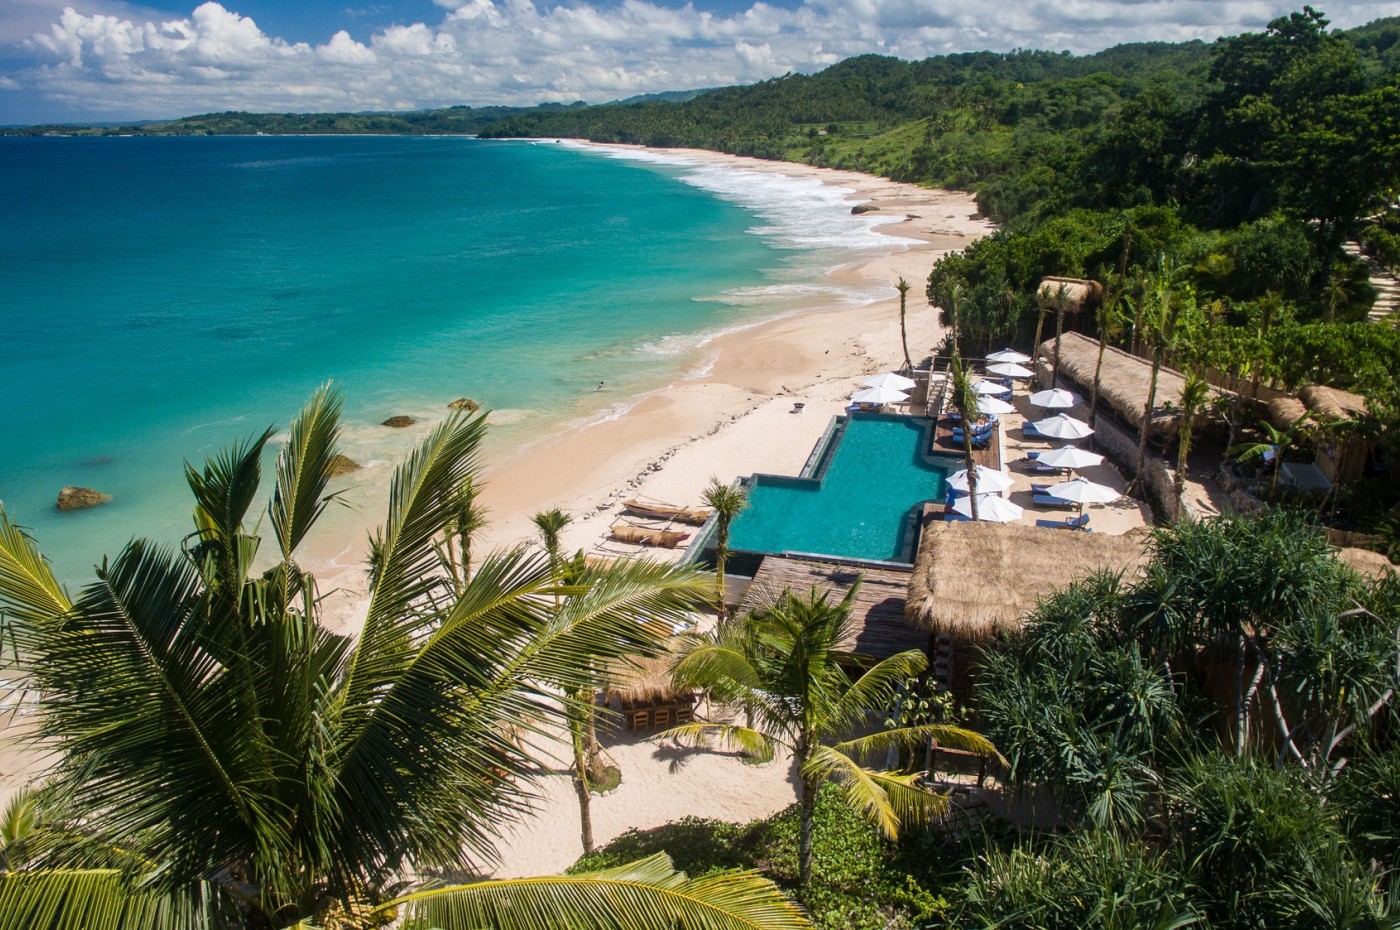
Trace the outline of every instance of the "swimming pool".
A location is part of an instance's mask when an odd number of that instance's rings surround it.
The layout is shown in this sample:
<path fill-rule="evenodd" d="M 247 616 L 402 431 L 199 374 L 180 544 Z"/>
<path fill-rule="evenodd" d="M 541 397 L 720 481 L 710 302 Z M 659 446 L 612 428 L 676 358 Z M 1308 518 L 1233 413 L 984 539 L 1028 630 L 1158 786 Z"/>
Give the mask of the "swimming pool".
<path fill-rule="evenodd" d="M 911 562 L 917 523 L 915 507 L 928 500 L 942 500 L 947 475 L 961 467 L 961 459 L 949 456 L 928 456 L 923 451 L 929 447 L 929 421 L 906 416 L 854 413 L 839 424 L 808 468 L 811 478 L 758 474 L 748 481 L 749 507 L 734 520 L 730 540 L 731 549 L 759 553 L 801 552 L 866 560 Z"/>

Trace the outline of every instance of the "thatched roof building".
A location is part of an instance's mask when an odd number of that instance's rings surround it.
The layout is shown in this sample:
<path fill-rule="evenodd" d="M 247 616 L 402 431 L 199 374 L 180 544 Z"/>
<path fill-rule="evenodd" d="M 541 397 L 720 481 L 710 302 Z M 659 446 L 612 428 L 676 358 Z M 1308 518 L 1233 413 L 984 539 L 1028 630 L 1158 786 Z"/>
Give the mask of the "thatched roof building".
<path fill-rule="evenodd" d="M 858 567 L 844 564 L 770 555 L 765 557 L 749 588 L 741 609 L 751 609 L 771 603 L 786 589 L 802 596 L 814 588 L 829 592 L 829 602 L 837 603 L 859 579 L 860 587 L 852 608 L 849 635 L 839 646 L 843 650 L 876 659 L 883 659 L 903 651 L 927 648 L 928 636 L 906 622 L 906 603 L 910 574 L 906 571 Z"/>
<path fill-rule="evenodd" d="M 1271 421 L 1280 428 L 1290 427 L 1301 420 L 1322 426 L 1353 423 L 1369 419 L 1370 413 L 1366 398 L 1360 395 L 1325 386 L 1310 385 L 1300 390 L 1298 396 L 1280 395 L 1269 400 L 1267 405 Z M 1323 437 L 1317 451 L 1316 466 L 1329 481 L 1341 483 L 1353 480 L 1363 473 L 1373 445 L 1373 438 L 1360 434 Z"/>
<path fill-rule="evenodd" d="M 1016 628 L 1044 595 L 1103 569 L 1135 573 L 1146 561 L 1146 533 L 1140 530 L 1124 535 L 1073 532 L 1020 523 L 948 522 L 934 521 L 925 526 L 910 583 L 906 617 L 912 625 L 936 634 L 950 634 L 962 640 L 988 640 L 999 632 Z"/>
<path fill-rule="evenodd" d="M 1036 294 L 1037 301 L 1043 306 L 1055 308 L 1058 300 L 1063 299 L 1065 312 L 1072 314 L 1078 313 L 1086 308 L 1095 306 L 1103 299 L 1104 287 L 1097 281 L 1054 276 L 1042 278 Z"/>
<path fill-rule="evenodd" d="M 1336 422 L 1353 422 L 1363 420 L 1370 416 L 1366 398 L 1357 394 L 1326 386 L 1310 385 L 1300 391 L 1298 397 L 1283 394 L 1267 402 L 1271 418 L 1276 426 L 1283 427 L 1290 426 L 1306 414 L 1311 414 L 1313 419 L 1321 423 Z"/>
<path fill-rule="evenodd" d="M 1043 596 L 1103 569 L 1135 576 L 1146 561 L 1146 530 L 1119 535 L 1074 532 L 1015 523 L 947 522 L 933 521 L 924 527 L 909 588 L 906 616 L 909 623 L 934 635 L 940 676 L 962 705 L 976 707 L 972 683 L 983 652 L 999 633 L 1017 629 Z"/>
<path fill-rule="evenodd" d="M 1110 346 L 1105 349 L 1100 379 L 1099 398 L 1135 429 L 1140 429 L 1151 381 L 1152 362 Z M 1060 374 L 1075 382 L 1086 396 L 1090 393 L 1098 360 L 1099 342 L 1082 334 L 1070 332 L 1063 334 L 1060 350 Z M 1151 429 L 1154 434 L 1170 436 L 1178 429 L 1179 414 L 1175 408 L 1186 380 L 1183 374 L 1164 365 L 1159 372 Z M 1043 341 L 1039 351 L 1043 357 L 1054 357 L 1054 339 Z M 1211 395 L 1218 395 L 1220 391 L 1212 386 Z"/>

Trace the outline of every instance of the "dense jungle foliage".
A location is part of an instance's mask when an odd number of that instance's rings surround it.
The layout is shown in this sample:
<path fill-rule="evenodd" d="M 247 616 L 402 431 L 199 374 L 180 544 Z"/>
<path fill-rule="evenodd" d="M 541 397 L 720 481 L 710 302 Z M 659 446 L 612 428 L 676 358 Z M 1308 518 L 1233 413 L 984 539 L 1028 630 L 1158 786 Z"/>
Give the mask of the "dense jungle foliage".
<path fill-rule="evenodd" d="M 814 875 L 804 888 L 798 882 L 795 852 L 798 807 L 745 826 L 697 819 L 624 835 L 574 867 L 588 872 L 663 851 L 691 875 L 742 867 L 761 868 L 802 899 L 821 928 L 1003 928 L 1007 930 L 1077 930 L 1327 928 L 1390 930 L 1400 926 L 1400 757 L 1395 743 L 1399 583 L 1363 578 L 1339 560 L 1317 528 L 1296 513 L 1276 511 L 1263 517 L 1183 523 L 1155 532 L 1145 573 L 1135 580 L 1104 574 L 1047 595 L 1022 629 L 989 645 L 977 683 L 978 725 L 1009 760 L 1005 803 L 982 809 L 966 800 L 940 825 L 886 839 L 831 786 L 818 797 Z"/>

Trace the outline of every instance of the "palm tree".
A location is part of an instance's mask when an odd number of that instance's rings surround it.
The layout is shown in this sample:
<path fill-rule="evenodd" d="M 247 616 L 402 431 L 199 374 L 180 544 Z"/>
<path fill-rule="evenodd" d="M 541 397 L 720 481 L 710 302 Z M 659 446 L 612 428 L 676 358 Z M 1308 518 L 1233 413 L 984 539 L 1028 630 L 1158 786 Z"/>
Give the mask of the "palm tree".
<path fill-rule="evenodd" d="M 952 355 L 957 358 L 960 354 L 959 346 L 960 312 L 962 308 L 964 289 L 963 284 L 955 280 L 948 288 L 946 300 L 950 324 L 949 329 L 951 340 Z"/>
<path fill-rule="evenodd" d="M 702 498 L 706 505 L 714 510 L 716 521 L 715 541 L 716 553 L 716 595 L 718 620 L 723 623 L 727 616 L 727 607 L 725 595 L 725 573 L 729 552 L 729 536 L 733 520 L 747 507 L 747 492 L 741 487 L 721 484 L 717 477 L 713 477 L 702 493 Z"/>
<path fill-rule="evenodd" d="M 595 846 L 591 810 L 591 770 L 600 753 L 596 738 L 596 705 L 593 699 L 597 685 L 591 681 L 588 687 L 571 692 L 572 701 L 565 707 L 573 759 L 572 779 L 580 811 L 580 831 L 581 845 L 586 853 L 593 853 Z M 560 534 L 573 518 L 558 507 L 534 514 L 532 521 L 538 530 L 553 573 L 562 581 L 573 584 L 582 565 L 578 563 L 566 570 L 561 557 Z M 563 597 L 555 595 L 555 609 L 563 608 Z"/>
<path fill-rule="evenodd" d="M 724 912 L 774 926 L 801 925 L 797 912 L 766 882 L 739 873 L 688 881 L 660 858 L 588 877 L 474 883 L 414 889 L 400 878 L 440 868 L 460 873 L 491 852 L 499 826 L 523 810 L 539 766 L 515 736 L 520 727 L 541 728 L 560 697 L 541 682 L 559 684 L 567 695 L 590 685 L 591 667 L 630 653 L 656 654 L 671 624 L 703 600 L 708 586 L 688 570 L 641 564 L 563 586 L 545 558 L 520 548 L 484 558 L 460 592 L 437 569 L 437 547 L 451 522 L 453 498 L 477 473 L 486 417 L 452 414 L 395 470 L 387 520 L 375 537 L 367 614 L 358 638 L 335 634 L 320 626 L 316 580 L 299 566 L 294 555 L 333 495 L 325 493 L 339 433 L 340 396 L 324 387 L 303 408 L 277 461 L 275 487 L 267 511 L 279 560 L 265 571 L 252 570 L 261 538 L 245 524 L 261 480 L 261 458 L 270 430 L 185 471 L 196 501 L 195 530 L 177 551 L 138 539 L 96 569 L 96 578 L 74 598 L 58 583 L 35 543 L 0 510 L 0 605 L 14 649 L 6 671 L 42 698 L 37 737 L 59 754 L 42 796 L 48 813 L 71 837 L 20 867 L 0 873 L 0 924 L 50 927 L 88 927 L 90 914 L 145 913 L 141 926 L 285 927 L 306 926 L 373 927 L 400 915 L 441 927 L 722 925 Z"/>
<path fill-rule="evenodd" d="M 661 736 L 700 742 L 711 736 L 756 756 L 772 755 L 776 745 L 791 751 L 801 779 L 799 851 L 800 883 L 807 888 L 811 879 L 815 801 L 819 787 L 829 779 L 838 783 L 848 803 L 862 812 L 889 837 L 896 837 L 901 824 L 943 813 L 948 799 L 919 785 L 919 774 L 876 771 L 859 764 L 862 757 L 887 753 L 891 747 L 920 748 L 930 740 L 979 753 L 995 754 L 995 747 L 977 733 L 945 724 L 926 724 L 882 729 L 852 738 L 854 731 L 866 732 L 892 700 L 898 685 L 927 668 L 926 655 L 914 649 L 879 661 L 852 676 L 847 667 L 859 667 L 861 659 L 842 650 L 850 640 L 850 609 L 858 584 L 838 603 L 829 603 L 827 593 L 814 590 L 803 596 L 786 590 L 769 605 L 746 616 L 743 621 L 699 638 L 679 661 L 674 672 L 679 684 L 711 688 L 715 694 L 752 706 L 759 726 L 702 722 L 676 727 Z"/>
<path fill-rule="evenodd" d="M 895 286 L 899 294 L 899 313 L 901 340 L 903 350 L 904 366 L 901 370 L 906 373 L 913 370 L 913 365 L 909 352 L 907 341 L 906 319 L 907 295 L 912 286 L 901 276 Z"/>
<path fill-rule="evenodd" d="M 952 385 L 950 401 L 960 415 L 963 426 L 963 437 L 965 466 L 968 477 L 968 491 L 970 498 L 971 517 L 975 522 L 978 518 L 977 479 L 976 465 L 973 453 L 973 436 L 974 424 L 979 414 L 978 398 L 960 358 L 955 357 L 952 369 Z"/>
<path fill-rule="evenodd" d="M 454 493 L 449 503 L 450 510 L 439 552 L 439 558 L 442 568 L 453 582 L 455 589 L 461 591 L 471 573 L 473 542 L 477 534 L 487 526 L 486 509 L 479 503 L 477 491 L 472 482 L 468 481 Z"/>
<path fill-rule="evenodd" d="M 1126 283 L 1121 276 L 1110 280 L 1109 286 L 1105 288 L 1105 296 L 1096 311 L 1096 321 L 1100 343 L 1097 355 L 1096 366 L 1091 389 L 1091 396 L 1089 408 L 1089 425 L 1093 426 L 1096 419 L 1098 398 L 1101 385 L 1101 374 L 1106 345 L 1112 340 L 1121 336 L 1128 321 L 1124 308 L 1130 305 L 1130 299 L 1126 292 Z"/>
<path fill-rule="evenodd" d="M 1156 402 L 1156 394 L 1160 371 L 1166 356 L 1178 339 L 1181 316 L 1191 298 L 1181 292 L 1176 270 L 1164 256 L 1159 261 L 1158 270 L 1148 279 L 1142 303 L 1142 312 L 1152 344 L 1152 370 L 1139 433 L 1138 454 L 1132 487 L 1141 488 L 1145 479 L 1147 449 Z"/>
<path fill-rule="evenodd" d="M 1175 497 L 1184 512 L 1184 497 L 1187 459 L 1192 446 L 1192 438 L 1195 417 L 1209 397 L 1210 385 L 1194 371 L 1189 371 L 1178 399 L 1180 410 L 1180 420 L 1178 426 L 1178 437 L 1177 460 L 1174 478 L 1174 487 Z"/>
<path fill-rule="evenodd" d="M 1067 285 L 1060 283 L 1054 292 L 1052 302 L 1056 312 L 1056 329 L 1051 388 L 1058 387 L 1058 373 L 1060 369 L 1060 362 L 1064 315 L 1069 306 L 1070 300 Z"/>

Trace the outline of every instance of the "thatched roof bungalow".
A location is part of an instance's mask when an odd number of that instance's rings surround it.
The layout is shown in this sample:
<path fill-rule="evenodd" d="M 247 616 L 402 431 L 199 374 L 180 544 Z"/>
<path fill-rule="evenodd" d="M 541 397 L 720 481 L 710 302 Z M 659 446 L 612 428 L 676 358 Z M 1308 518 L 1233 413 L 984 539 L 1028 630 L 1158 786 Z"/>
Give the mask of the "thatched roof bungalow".
<path fill-rule="evenodd" d="M 1285 428 L 1302 421 L 1324 427 L 1353 425 L 1369 420 L 1370 413 L 1366 398 L 1360 395 L 1325 386 L 1310 385 L 1300 390 L 1298 396 L 1282 395 L 1270 399 L 1267 406 L 1274 426 Z M 1334 435 L 1320 437 L 1315 464 L 1327 479 L 1334 483 L 1345 483 L 1361 476 L 1374 443 L 1373 438 L 1354 431 L 1344 431 Z"/>
<path fill-rule="evenodd" d="M 1042 279 L 1037 290 L 1036 299 L 1040 305 L 1054 309 L 1061 298 L 1064 302 L 1063 310 L 1068 314 L 1076 314 L 1087 308 L 1095 306 L 1102 300 L 1104 292 L 1103 285 L 1097 281 L 1054 276 L 1049 276 Z"/>
<path fill-rule="evenodd" d="M 1152 362 L 1117 348 L 1110 346 L 1105 348 L 1100 380 L 1099 399 L 1136 430 L 1140 428 L 1151 382 Z M 1063 334 L 1060 350 L 1060 374 L 1074 382 L 1086 396 L 1090 394 L 1098 361 L 1099 341 L 1079 333 Z M 1169 437 L 1178 430 L 1179 414 L 1176 406 L 1186 379 L 1182 372 L 1163 366 L 1159 372 L 1150 431 L 1160 437 Z M 1054 357 L 1054 339 L 1042 343 L 1039 352 L 1044 357 Z M 1198 418 L 1198 425 L 1207 418 L 1203 413 Z M 1220 391 L 1212 386 L 1211 395 L 1218 395 Z"/>
<path fill-rule="evenodd" d="M 1119 535 L 1074 532 L 1015 523 L 947 522 L 933 521 L 924 527 L 910 583 L 905 615 L 910 624 L 935 636 L 940 656 L 947 652 L 947 684 L 961 703 L 972 705 L 971 682 L 980 654 L 1000 633 L 1017 630 L 1042 597 L 1103 569 L 1134 576 L 1147 561 L 1145 530 Z"/>

